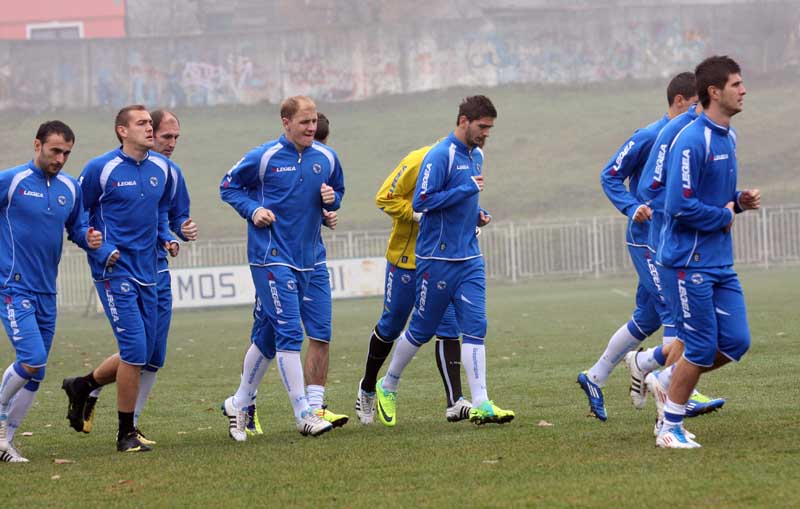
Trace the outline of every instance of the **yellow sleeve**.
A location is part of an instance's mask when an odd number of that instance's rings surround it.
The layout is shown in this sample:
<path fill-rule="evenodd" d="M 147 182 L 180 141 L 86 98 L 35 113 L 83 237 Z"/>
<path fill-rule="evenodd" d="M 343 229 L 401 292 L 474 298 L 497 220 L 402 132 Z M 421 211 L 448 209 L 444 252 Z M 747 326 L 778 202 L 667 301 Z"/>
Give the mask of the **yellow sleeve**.
<path fill-rule="evenodd" d="M 411 152 L 403 159 L 382 184 L 376 196 L 376 205 L 391 217 L 400 220 L 410 222 L 413 216 L 412 201 L 421 162 L 431 147 L 427 146 Z"/>

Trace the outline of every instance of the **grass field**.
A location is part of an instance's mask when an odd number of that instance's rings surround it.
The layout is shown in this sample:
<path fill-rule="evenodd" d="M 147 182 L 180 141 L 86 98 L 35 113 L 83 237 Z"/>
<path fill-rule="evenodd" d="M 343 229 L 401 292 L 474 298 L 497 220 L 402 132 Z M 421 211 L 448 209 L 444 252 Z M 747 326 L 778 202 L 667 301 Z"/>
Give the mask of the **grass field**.
<path fill-rule="evenodd" d="M 599 190 L 599 171 L 632 131 L 659 118 L 666 111 L 665 81 L 656 83 L 608 84 L 579 87 L 502 87 L 489 90 L 459 89 L 398 97 L 382 97 L 362 102 L 318 105 L 332 119 L 331 145 L 338 151 L 344 168 L 347 189 L 339 230 L 387 228 L 390 221 L 374 207 L 374 195 L 381 182 L 406 153 L 447 134 L 453 127 L 460 98 L 477 93 L 490 94 L 500 114 L 486 149 L 487 187 L 480 200 L 497 220 L 559 218 L 617 214 Z M 249 149 L 281 133 L 276 105 L 179 110 L 183 133 L 174 157 L 184 170 L 193 200 L 193 214 L 204 239 L 244 235 L 244 222 L 217 197 L 220 177 Z M 763 206 L 797 202 L 800 185 L 794 176 L 800 165 L 800 153 L 791 138 L 800 110 L 800 101 L 785 101 L 796 94 L 797 83 L 749 83 L 744 112 L 734 120 L 739 136 L 740 187 L 759 186 L 764 193 Z M 4 112 L 0 133 L 0 169 L 26 162 L 32 155 L 32 140 L 39 123 L 50 118 L 61 118 L 75 129 L 78 140 L 66 171 L 76 176 L 89 159 L 116 146 L 112 125 L 114 112 L 102 111 L 62 112 L 31 115 Z"/>
<path fill-rule="evenodd" d="M 656 451 L 652 434 L 653 404 L 637 412 L 627 397 L 627 373 L 621 365 L 605 387 L 609 421 L 605 423 L 587 417 L 587 401 L 574 381 L 578 372 L 589 367 L 602 351 L 610 334 L 627 318 L 633 298 L 633 279 L 625 278 L 532 281 L 513 286 L 490 286 L 488 358 L 490 394 L 500 405 L 517 411 L 517 419 L 509 425 L 476 427 L 466 423 L 447 423 L 444 418 L 444 396 L 429 344 L 409 366 L 400 388 L 399 423 L 395 429 L 350 424 L 317 439 L 303 438 L 294 430 L 289 403 L 273 367 L 259 393 L 259 410 L 266 433 L 243 444 L 230 441 L 218 405 L 235 390 L 249 327 L 249 310 L 241 308 L 175 313 L 169 348 L 168 365 L 159 378 L 142 421 L 143 430 L 159 443 L 153 453 L 125 456 L 114 452 L 116 419 L 113 390 L 101 397 L 95 431 L 88 435 L 73 433 L 65 420 L 66 399 L 59 387 L 62 377 L 85 372 L 114 349 L 105 318 L 62 315 L 45 382 L 21 433 L 16 443 L 32 462 L 25 465 L 0 464 L 0 492 L 6 507 L 151 506 L 235 507 L 263 503 L 276 507 L 442 507 L 466 505 L 470 507 L 640 507 L 666 503 L 675 507 L 798 507 L 800 503 L 800 459 L 797 380 L 800 367 L 797 302 L 800 268 L 743 272 L 753 338 L 752 349 L 743 362 L 707 376 L 702 382 L 704 392 L 729 398 L 723 411 L 687 422 L 704 447 L 693 451 Z M 380 310 L 379 299 L 336 301 L 328 402 L 334 411 L 351 413 L 370 330 Z M 13 355 L 5 340 L 0 347 L 0 365 L 7 366 Z M 54 459 L 72 460 L 72 464 L 55 464 Z M 554 426 L 539 427 L 543 419 Z"/>

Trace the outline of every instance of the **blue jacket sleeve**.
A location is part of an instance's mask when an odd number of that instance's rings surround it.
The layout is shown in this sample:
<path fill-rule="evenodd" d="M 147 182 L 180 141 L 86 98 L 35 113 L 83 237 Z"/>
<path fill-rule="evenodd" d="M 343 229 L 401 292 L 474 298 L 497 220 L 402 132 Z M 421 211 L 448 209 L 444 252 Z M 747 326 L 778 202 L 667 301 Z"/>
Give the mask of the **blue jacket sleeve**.
<path fill-rule="evenodd" d="M 8 201 L 7 196 L 11 181 L 13 177 L 11 171 L 0 171 L 0 210 L 4 209 L 8 205 Z"/>
<path fill-rule="evenodd" d="M 480 191 L 477 183 L 472 182 L 460 185 L 450 189 L 445 189 L 445 182 L 447 173 L 448 157 L 443 153 L 431 151 L 427 154 L 422 163 L 422 172 L 417 181 L 412 206 L 414 211 L 424 213 L 447 208 Z"/>
<path fill-rule="evenodd" d="M 79 178 L 79 185 L 83 200 L 84 209 L 89 217 L 89 222 L 92 223 L 92 216 L 95 212 L 96 208 L 99 204 L 99 199 L 103 191 L 100 184 L 99 178 L 102 167 L 90 161 L 82 172 Z M 87 251 L 88 256 L 99 264 L 106 265 L 109 258 L 113 253 L 118 251 L 115 245 L 111 243 L 104 237 L 103 242 L 99 249 Z"/>
<path fill-rule="evenodd" d="M 626 188 L 625 181 L 638 170 L 643 157 L 647 157 L 649 152 L 644 153 L 648 148 L 638 130 L 634 135 L 625 142 L 602 170 L 600 179 L 602 188 L 607 197 L 620 212 L 630 218 L 634 216 L 636 210 L 642 205 L 632 192 Z"/>
<path fill-rule="evenodd" d="M 170 166 L 173 180 L 173 184 L 169 210 L 169 227 L 181 240 L 188 241 L 181 232 L 181 227 L 190 217 L 190 198 L 186 184 L 181 171 L 176 167 Z"/>
<path fill-rule="evenodd" d="M 697 188 L 705 157 L 705 149 L 702 143 L 693 143 L 689 140 L 684 141 L 679 138 L 670 151 L 667 174 L 667 192 L 665 212 L 677 221 L 699 231 L 712 232 L 725 228 L 733 218 L 731 211 L 724 207 L 719 207 L 705 204 L 694 192 Z"/>
<path fill-rule="evenodd" d="M 167 243 L 176 242 L 177 240 L 170 231 L 170 219 L 169 214 L 172 198 L 172 188 L 176 185 L 173 178 L 173 173 L 169 171 L 166 184 L 158 206 L 158 240 L 160 247 Z"/>
<path fill-rule="evenodd" d="M 78 246 L 87 251 L 90 251 L 86 237 L 89 228 L 87 215 L 84 208 L 82 194 L 80 186 L 76 186 L 75 191 L 76 195 L 73 207 L 65 223 L 65 229 L 67 233 L 67 238 Z"/>
<path fill-rule="evenodd" d="M 343 172 L 339 159 L 336 156 L 333 171 L 328 180 L 327 184 L 333 188 L 335 193 L 335 198 L 333 204 L 323 205 L 324 208 L 329 211 L 335 211 L 339 209 L 345 192 Z"/>
<path fill-rule="evenodd" d="M 250 152 L 231 168 L 222 179 L 220 186 L 220 195 L 222 200 L 230 205 L 246 220 L 252 222 L 252 217 L 256 210 L 263 207 L 260 203 L 249 196 L 249 190 L 258 187 L 259 169 L 259 163 L 258 150 Z"/>

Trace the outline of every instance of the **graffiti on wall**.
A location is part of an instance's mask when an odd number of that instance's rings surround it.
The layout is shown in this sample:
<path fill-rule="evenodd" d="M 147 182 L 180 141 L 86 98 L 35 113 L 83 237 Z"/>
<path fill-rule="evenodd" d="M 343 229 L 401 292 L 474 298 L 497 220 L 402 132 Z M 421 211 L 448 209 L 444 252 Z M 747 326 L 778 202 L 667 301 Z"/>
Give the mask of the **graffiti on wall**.
<path fill-rule="evenodd" d="M 554 11 L 517 18 L 478 21 L 465 31 L 458 21 L 422 25 L 351 28 L 326 32 L 250 34 L 234 38 L 185 37 L 104 41 L 63 41 L 48 43 L 0 43 L 0 108 L 41 109 L 87 107 L 117 108 L 130 103 L 172 107 L 210 106 L 226 104 L 277 103 L 286 95 L 305 94 L 324 101 L 353 101 L 382 95 L 425 91 L 457 86 L 488 87 L 516 83 L 571 84 L 613 80 L 662 78 L 691 67 L 708 54 L 733 48 L 743 66 L 765 72 L 798 64 L 800 5 L 775 3 L 771 11 L 754 5 L 736 4 L 723 11 L 699 11 L 676 17 L 664 9 L 629 9 L 619 12 L 603 8 L 580 11 Z M 770 26 L 769 40 L 736 27 L 745 23 Z M 55 59 L 56 64 L 42 67 L 36 63 Z"/>

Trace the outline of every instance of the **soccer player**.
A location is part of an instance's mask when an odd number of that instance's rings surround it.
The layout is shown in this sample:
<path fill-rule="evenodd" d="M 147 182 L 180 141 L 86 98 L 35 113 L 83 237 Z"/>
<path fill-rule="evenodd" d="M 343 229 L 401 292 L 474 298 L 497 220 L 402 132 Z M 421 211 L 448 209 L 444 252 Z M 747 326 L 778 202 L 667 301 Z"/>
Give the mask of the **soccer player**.
<path fill-rule="evenodd" d="M 357 416 L 362 424 L 369 425 L 374 421 L 375 405 L 375 386 L 378 374 L 396 339 L 402 333 L 413 307 L 416 287 L 415 250 L 419 224 L 422 214 L 413 210 L 412 202 L 422 161 L 433 145 L 412 151 L 404 157 L 383 183 L 376 195 L 376 205 L 393 219 L 393 225 L 387 246 L 383 312 L 371 335 L 363 377 L 360 382 L 355 406 Z M 436 363 L 443 381 L 447 400 L 446 419 L 452 422 L 468 419 L 471 405 L 463 396 L 460 376 L 461 362 L 460 332 L 456 321 L 454 307 L 449 305 L 436 332 L 435 353 Z"/>
<path fill-rule="evenodd" d="M 325 247 L 320 233 L 318 241 L 316 260 L 309 284 L 301 304 L 301 319 L 306 335 L 309 340 L 304 366 L 306 389 L 309 405 L 317 415 L 331 423 L 334 428 L 343 426 L 350 419 L 346 415 L 334 413 L 324 405 L 324 394 L 329 362 L 329 346 L 332 335 L 331 329 L 332 311 L 330 276 L 327 268 Z M 251 402 L 249 406 L 245 431 L 251 435 L 262 435 L 263 431 L 257 413 L 256 400 L 257 390 L 275 353 L 273 348 L 274 338 L 267 337 L 274 332 L 268 325 L 268 319 L 258 300 L 254 312 L 254 324 L 251 335 L 251 344 L 245 355 L 239 397 L 242 401 L 249 395 Z M 329 119 L 321 112 L 317 112 L 317 129 L 314 135 L 315 140 L 325 146 L 331 129 Z M 323 223 L 333 230 L 338 223 L 338 212 L 323 210 Z M 227 414 L 223 405 L 223 413 L 229 420 L 229 429 L 236 426 L 236 416 Z M 343 182 L 328 182 L 336 186 L 334 190 L 342 196 L 344 192 Z M 258 345 L 267 345 L 266 354 L 261 351 Z"/>
<path fill-rule="evenodd" d="M 625 355 L 625 361 L 631 376 L 631 396 L 635 406 L 639 408 L 643 407 L 648 390 L 656 395 L 657 417 L 654 431 L 657 435 L 661 425 L 665 392 L 669 386 L 675 363 L 681 356 L 684 350 L 680 336 L 682 315 L 661 287 L 663 297 L 679 335 L 674 342 L 663 344 L 646 350 L 632 351 Z M 666 163 L 670 155 L 670 146 L 679 132 L 688 124 L 695 120 L 702 111 L 702 105 L 698 104 L 696 95 L 686 100 L 693 104 L 687 111 L 674 118 L 662 129 L 657 138 L 642 172 L 638 187 L 638 194 L 653 211 L 649 229 L 648 244 L 652 259 L 658 259 L 657 251 L 660 241 L 664 218 L 665 185 L 666 181 Z M 695 390 L 687 406 L 687 416 L 692 417 L 715 411 L 724 405 L 725 400 L 721 398 L 710 398 Z M 653 281 L 659 284 L 666 277 L 663 267 L 656 261 L 658 279 Z M 668 368 L 658 371 L 652 371 L 661 365 Z"/>
<path fill-rule="evenodd" d="M 309 97 L 295 96 L 283 101 L 280 112 L 284 133 L 279 139 L 270 141 L 248 152 L 224 177 L 221 184 L 221 197 L 248 221 L 248 255 L 257 297 L 257 305 L 266 316 L 266 333 L 254 335 L 256 345 L 266 360 L 274 350 L 280 374 L 292 405 L 298 431 L 304 435 L 316 436 L 332 429 L 332 424 L 321 417 L 310 407 L 305 391 L 303 368 L 300 358 L 303 337 L 302 306 L 317 259 L 323 210 L 333 211 L 339 208 L 344 187 L 341 166 L 334 151 L 314 140 L 317 123 L 316 105 Z M 246 355 L 240 388 L 235 395 L 226 399 L 223 405 L 224 415 L 236 417 L 228 433 L 236 441 L 246 441 L 247 410 L 258 386 L 242 387 L 259 368 L 255 363 L 268 364 L 254 356 Z"/>
<path fill-rule="evenodd" d="M 664 286 L 671 299 L 681 307 L 684 354 L 676 364 L 663 411 L 664 421 L 656 440 L 656 446 L 667 448 L 697 448 L 701 445 L 684 432 L 682 422 L 686 413 L 688 400 L 702 373 L 716 369 L 732 361 L 739 361 L 749 348 L 750 338 L 743 292 L 733 265 L 732 229 L 736 212 L 759 208 L 761 195 L 758 189 L 737 191 L 736 135 L 730 125 L 732 117 L 741 111 L 746 92 L 738 63 L 726 56 L 712 56 L 700 63 L 695 70 L 699 98 L 704 112 L 681 131 L 673 142 L 667 165 L 666 200 L 666 220 L 657 259 L 665 268 Z"/>
<path fill-rule="evenodd" d="M 169 222 L 171 230 L 183 241 L 193 241 L 197 239 L 198 231 L 197 225 L 189 216 L 190 198 L 181 169 L 171 159 L 180 135 L 180 124 L 176 114 L 166 110 L 157 110 L 152 112 L 154 144 L 153 150 L 170 159 L 169 164 L 173 184 L 170 193 Z M 172 315 L 172 295 L 166 249 L 159 245 L 157 294 L 158 302 L 158 311 L 155 347 L 151 358 L 142 370 L 134 414 L 134 426 L 138 433 L 140 442 L 146 445 L 154 445 L 155 441 L 148 439 L 139 429 L 139 418 L 155 382 L 156 374 L 165 364 L 167 339 Z M 103 387 L 98 387 L 90 395 L 86 402 L 83 414 L 84 419 L 82 432 L 88 433 L 92 431 L 96 404 Z M 111 361 L 119 364 L 119 354 L 114 354 Z M 116 366 L 108 366 L 112 372 L 116 374 Z"/>
<path fill-rule="evenodd" d="M 146 452 L 152 448 L 143 443 L 134 423 L 134 415 L 140 384 L 140 371 L 152 360 L 155 349 L 158 311 L 157 288 L 158 247 L 163 246 L 173 257 L 179 253 L 179 243 L 169 232 L 168 214 L 173 186 L 169 160 L 151 150 L 154 146 L 153 125 L 151 115 L 143 105 L 132 105 L 120 109 L 115 120 L 115 133 L 122 146 L 89 161 L 81 174 L 80 181 L 91 225 L 105 234 L 107 242 L 88 259 L 97 292 L 119 346 L 119 359 L 112 355 L 86 376 L 65 378 L 62 385 L 69 399 L 68 418 L 73 429 L 83 432 L 85 406 L 91 391 L 116 380 L 119 427 L 117 439 L 117 450 L 121 452 Z"/>
<path fill-rule="evenodd" d="M 0 292 L 5 304 L 5 311 L 0 315 L 17 358 L 4 372 L 0 386 L 0 462 L 28 462 L 13 444 L 14 434 L 32 405 L 39 387 L 45 376 L 45 368 L 55 332 L 56 314 L 56 278 L 62 251 L 64 229 L 69 240 L 87 251 L 98 249 L 102 243 L 102 233 L 88 226 L 83 204 L 81 189 L 76 180 L 61 171 L 68 159 L 76 139 L 73 132 L 65 123 L 56 120 L 41 124 L 34 139 L 34 158 L 25 164 L 0 172 L 0 209 L 5 220 L 0 230 Z"/>
<path fill-rule="evenodd" d="M 514 412 L 497 407 L 487 396 L 485 338 L 487 327 L 485 304 L 485 268 L 474 227 L 486 225 L 490 219 L 479 206 L 479 194 L 484 188 L 482 148 L 498 114 L 490 99 L 479 94 L 465 99 L 460 103 L 455 130 L 427 153 L 422 162 L 422 173 L 417 181 L 412 204 L 413 210 L 422 214 L 416 246 L 416 302 L 409 326 L 399 337 L 386 376 L 377 381 L 375 389 L 378 419 L 386 426 L 396 426 L 396 402 L 398 386 L 403 371 L 422 345 L 429 341 L 440 324 L 448 306 L 453 304 L 459 329 L 463 336 L 462 353 L 471 393 L 470 421 L 478 424 L 510 422 L 514 417 Z"/>
<path fill-rule="evenodd" d="M 624 324 L 612 335 L 603 354 L 590 369 L 579 374 L 576 380 L 587 396 L 591 415 L 602 421 L 607 420 L 607 416 L 602 389 L 611 373 L 627 353 L 664 325 L 664 343 L 671 343 L 677 334 L 660 290 L 651 254 L 647 247 L 648 225 L 653 210 L 638 196 L 637 189 L 642 170 L 657 136 L 670 119 L 686 111 L 692 103 L 685 99 L 695 96 L 695 83 L 691 73 L 680 73 L 672 79 L 667 88 L 668 111 L 662 118 L 635 132 L 609 161 L 601 172 L 601 184 L 604 192 L 615 207 L 628 217 L 626 242 L 630 256 L 639 278 L 636 295 L 636 305 L 632 318 Z M 631 387 L 631 393 L 638 392 L 639 387 Z M 628 189 L 624 184 L 628 180 Z M 639 403 L 644 404 L 643 398 Z"/>

